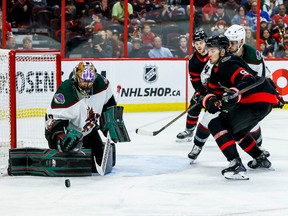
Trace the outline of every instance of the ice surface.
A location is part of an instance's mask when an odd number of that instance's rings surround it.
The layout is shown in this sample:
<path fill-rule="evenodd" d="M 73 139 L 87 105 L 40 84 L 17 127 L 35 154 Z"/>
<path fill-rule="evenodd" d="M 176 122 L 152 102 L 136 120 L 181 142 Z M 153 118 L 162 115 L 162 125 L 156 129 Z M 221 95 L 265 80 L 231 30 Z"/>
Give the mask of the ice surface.
<path fill-rule="evenodd" d="M 148 137 L 135 134 L 135 128 L 146 126 L 142 129 L 151 130 L 158 130 L 181 112 L 137 113 L 124 113 L 124 119 L 132 141 L 128 143 L 116 143 L 117 153 L 117 161 L 112 173 L 105 176 L 79 177 L 69 178 L 71 182 L 71 188 L 65 188 L 65 178 L 60 177 L 56 178 L 28 176 L 11 177 L 7 176 L 0 177 L 0 216 L 53 216 L 97 216 L 216 216 L 283 216 L 288 215 L 288 139 L 287 134 L 288 110 L 274 110 L 261 124 L 264 139 L 263 147 L 271 152 L 270 159 L 274 170 L 254 170 L 248 169 L 247 174 L 251 179 L 247 181 L 230 181 L 223 178 L 221 172 L 228 164 L 211 136 L 196 162 L 190 166 L 187 156 L 192 147 L 192 143 L 176 143 L 175 138 L 177 133 L 183 130 L 185 126 L 185 116 L 180 119 L 155 137 Z M 250 160 L 249 156 L 239 149 L 240 154 L 245 165 Z"/>

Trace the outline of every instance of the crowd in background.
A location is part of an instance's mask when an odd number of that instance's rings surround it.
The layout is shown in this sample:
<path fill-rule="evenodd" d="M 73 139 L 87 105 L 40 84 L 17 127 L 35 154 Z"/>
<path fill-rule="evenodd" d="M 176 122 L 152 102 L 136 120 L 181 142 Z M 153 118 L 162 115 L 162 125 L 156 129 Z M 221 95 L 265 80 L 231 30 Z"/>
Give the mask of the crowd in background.
<path fill-rule="evenodd" d="M 128 50 L 128 57 L 135 58 L 189 58 L 190 46 L 189 42 L 190 32 L 190 0 L 129 0 L 127 5 L 128 21 L 128 41 L 124 40 L 124 34 L 125 0 L 66 0 L 65 17 L 66 57 L 82 57 L 119 58 L 124 57 L 124 45 Z M 61 0 L 7 0 L 6 23 L 1 22 L 1 31 L 4 24 L 6 31 L 6 49 L 25 49 L 34 47 L 43 48 L 61 48 L 61 4 Z M 194 0 L 194 32 L 203 29 L 207 35 L 223 34 L 228 27 L 234 24 L 243 25 L 246 30 L 246 43 L 256 47 L 257 17 L 258 10 L 257 0 Z M 288 17 L 287 12 L 288 0 L 261 0 L 260 11 L 260 50 L 263 56 L 269 58 L 288 58 Z M 48 43 L 47 47 L 41 47 L 41 43 L 36 44 L 37 35 L 44 35 L 59 46 L 52 47 Z M 21 40 L 16 41 L 22 33 Z M 0 14 L 2 21 L 2 8 Z M 27 46 L 28 41 L 31 45 Z"/>

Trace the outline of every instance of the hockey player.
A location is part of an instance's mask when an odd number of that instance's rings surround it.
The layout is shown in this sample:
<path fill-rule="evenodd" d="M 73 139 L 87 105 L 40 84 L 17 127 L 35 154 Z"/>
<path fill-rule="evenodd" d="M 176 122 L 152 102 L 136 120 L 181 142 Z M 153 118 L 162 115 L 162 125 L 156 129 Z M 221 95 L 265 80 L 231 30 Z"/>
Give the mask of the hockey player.
<path fill-rule="evenodd" d="M 264 60 L 260 52 L 255 49 L 255 48 L 245 44 L 246 32 L 243 26 L 239 25 L 233 25 L 227 29 L 224 34 L 230 41 L 229 52 L 242 58 L 248 65 L 252 69 L 258 73 L 258 76 L 262 76 L 263 68 L 267 68 L 266 67 Z M 207 130 L 207 125 L 209 120 L 204 115 L 203 120 L 201 120 L 198 126 L 196 132 L 194 139 L 194 145 L 191 151 L 188 155 L 189 159 L 196 160 L 200 153 L 206 141 L 210 134 L 208 128 Z M 260 125 L 256 125 L 251 131 L 250 133 L 256 141 L 258 146 L 263 150 L 262 143 L 262 135 Z M 205 73 L 205 70 L 201 75 L 202 83 L 205 83 L 207 78 L 209 78 L 209 73 L 211 72 Z M 275 107 L 282 108 L 285 103 L 283 98 L 278 94 L 279 104 Z M 271 74 L 269 70 L 265 70 L 265 75 L 271 82 L 273 85 L 273 81 L 271 79 Z M 208 62 L 206 66 L 206 71 L 209 71 L 209 67 L 212 65 Z M 265 155 L 269 155 L 269 151 L 265 151 Z M 199 127 L 202 130 L 198 130 Z"/>
<path fill-rule="evenodd" d="M 54 95 L 51 105 L 47 110 L 46 117 L 45 136 L 51 149 L 57 149 L 63 152 L 79 152 L 81 148 L 90 148 L 94 159 L 94 156 L 98 165 L 101 164 L 103 153 L 103 144 L 98 131 L 100 127 L 98 123 L 101 115 L 108 109 L 116 105 L 116 102 L 111 89 L 109 81 L 104 77 L 97 73 L 96 69 L 92 62 L 80 62 L 73 70 L 73 74 L 72 78 L 68 79 L 61 83 L 61 84 Z M 95 163 L 92 162 L 93 172 L 95 172 Z"/>
<path fill-rule="evenodd" d="M 260 77 L 239 57 L 228 53 L 230 43 L 226 36 L 221 35 L 219 36 L 212 36 L 208 38 L 206 44 L 208 48 L 209 62 L 214 65 L 211 71 L 210 81 L 208 85 L 209 93 L 202 99 L 202 104 L 211 115 L 208 127 L 211 133 L 214 137 L 221 151 L 230 163 L 228 168 L 224 169 L 222 173 L 227 179 L 248 179 L 244 174 L 246 170 L 240 158 L 236 148 L 236 143 L 254 159 L 246 164 L 253 169 L 260 167 L 267 168 L 271 168 L 271 163 L 267 158 L 263 151 L 256 145 L 256 142 L 249 133 L 252 128 L 256 125 L 270 113 L 274 105 L 278 103 L 277 93 L 269 81 L 265 78 L 263 82 L 259 81 Z M 258 85 L 251 89 L 246 89 L 258 81 Z M 245 91 L 241 94 L 238 94 L 240 90 Z"/>
<path fill-rule="evenodd" d="M 192 56 L 189 60 L 189 72 L 190 80 L 195 92 L 190 101 L 190 106 L 194 105 L 197 101 L 200 96 L 205 90 L 201 82 L 200 75 L 204 67 L 208 60 L 208 52 L 206 48 L 206 44 L 205 39 L 208 37 L 204 31 L 197 31 L 193 36 L 193 40 L 195 51 Z M 195 130 L 201 110 L 202 106 L 200 104 L 189 111 L 186 118 L 186 129 L 182 132 L 178 133 L 176 141 L 179 142 L 188 142 L 192 141 L 193 131 Z"/>

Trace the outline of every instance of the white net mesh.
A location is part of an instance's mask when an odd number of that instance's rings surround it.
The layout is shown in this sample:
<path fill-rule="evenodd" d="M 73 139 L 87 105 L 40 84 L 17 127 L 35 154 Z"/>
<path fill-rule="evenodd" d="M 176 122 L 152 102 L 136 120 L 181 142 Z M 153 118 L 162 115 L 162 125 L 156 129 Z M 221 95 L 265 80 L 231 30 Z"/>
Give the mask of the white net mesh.
<path fill-rule="evenodd" d="M 11 104 L 16 107 L 16 121 L 17 147 L 48 147 L 48 145 L 44 135 L 45 112 L 52 99 L 53 95 L 56 90 L 56 54 L 43 52 L 31 53 L 16 53 L 15 61 L 16 63 L 16 71 L 13 71 L 16 75 L 16 104 Z M 10 79 L 9 73 L 13 72 L 9 65 L 9 51 L 5 50 L 0 50 L 1 63 L 0 68 L 0 94 L 1 98 L 0 103 L 0 169 L 7 166 L 8 155 L 8 151 L 10 147 L 10 135 L 11 131 L 10 127 L 11 123 L 9 112 L 10 112 L 9 102 L 10 100 L 9 77 Z"/>

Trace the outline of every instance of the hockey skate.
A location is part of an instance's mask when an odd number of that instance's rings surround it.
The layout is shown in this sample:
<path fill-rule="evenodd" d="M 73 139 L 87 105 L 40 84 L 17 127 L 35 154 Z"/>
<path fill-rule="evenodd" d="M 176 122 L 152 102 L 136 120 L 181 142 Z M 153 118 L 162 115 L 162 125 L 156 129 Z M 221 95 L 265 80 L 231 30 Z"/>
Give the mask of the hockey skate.
<path fill-rule="evenodd" d="M 246 169 L 242 163 L 241 159 L 239 158 L 235 158 L 230 162 L 229 167 L 223 170 L 222 169 L 222 174 L 226 179 L 237 180 L 249 180 L 249 178 L 245 175 Z"/>
<path fill-rule="evenodd" d="M 191 164 L 195 161 L 193 160 L 196 160 L 198 156 L 201 152 L 202 151 L 202 147 L 200 146 L 194 145 L 191 151 L 188 155 L 188 158 L 192 159 L 191 160 L 190 164 Z"/>
<path fill-rule="evenodd" d="M 191 142 L 192 140 L 193 134 L 193 130 L 187 130 L 186 128 L 186 130 L 177 134 L 177 137 L 176 142 Z"/>
<path fill-rule="evenodd" d="M 266 150 L 261 146 L 258 146 L 259 149 L 263 152 L 266 157 L 269 157 L 270 156 L 270 152 Z"/>
<path fill-rule="evenodd" d="M 252 169 L 261 168 L 270 168 L 272 164 L 267 158 L 269 156 L 266 156 L 265 151 L 263 151 L 260 156 L 259 156 L 251 161 L 248 162 L 247 165 L 249 167 Z"/>

